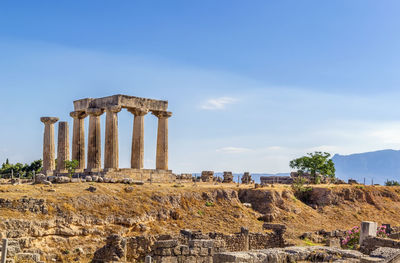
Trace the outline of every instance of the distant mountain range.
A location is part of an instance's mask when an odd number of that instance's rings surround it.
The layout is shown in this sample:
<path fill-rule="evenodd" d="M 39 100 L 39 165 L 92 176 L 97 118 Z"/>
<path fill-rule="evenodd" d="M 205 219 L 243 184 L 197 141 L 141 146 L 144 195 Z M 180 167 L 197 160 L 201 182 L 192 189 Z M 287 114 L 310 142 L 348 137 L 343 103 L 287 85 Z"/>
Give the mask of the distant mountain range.
<path fill-rule="evenodd" d="M 371 184 L 371 182 L 382 184 L 387 180 L 393 180 L 400 181 L 400 150 L 380 150 L 378 151 L 370 152 L 346 155 L 335 154 L 332 159 L 335 164 L 336 172 L 336 176 L 345 180 L 350 179 L 355 179 L 359 182 L 363 182 L 365 177 L 366 184 Z"/>

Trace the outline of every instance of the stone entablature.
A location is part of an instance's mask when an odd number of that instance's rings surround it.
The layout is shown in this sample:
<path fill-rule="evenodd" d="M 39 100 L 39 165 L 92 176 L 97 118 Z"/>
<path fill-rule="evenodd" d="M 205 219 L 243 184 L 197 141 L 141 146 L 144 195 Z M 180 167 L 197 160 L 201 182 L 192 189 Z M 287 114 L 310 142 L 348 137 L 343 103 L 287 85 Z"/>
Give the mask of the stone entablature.
<path fill-rule="evenodd" d="M 172 116 L 171 112 L 167 111 L 168 102 L 164 101 L 123 95 L 114 95 L 109 97 L 97 98 L 88 98 L 74 101 L 74 111 L 69 114 L 74 120 L 73 124 L 72 155 L 72 160 L 77 160 L 79 165 L 76 172 L 94 173 L 119 171 L 118 113 L 125 108 L 134 115 L 132 139 L 131 165 L 131 169 L 143 169 L 144 161 L 144 117 L 149 111 L 158 118 L 157 146 L 156 157 L 156 169 L 166 171 L 169 175 L 168 164 L 168 118 Z M 52 174 L 55 168 L 54 137 L 54 124 L 59 119 L 55 117 L 42 117 L 41 120 L 45 125 L 45 129 L 43 149 L 43 172 L 48 175 Z M 68 125 L 65 121 L 60 126 L 58 152 L 60 159 L 58 173 L 66 173 L 64 162 L 69 160 L 69 144 Z M 104 144 L 104 169 L 102 169 L 102 162 L 101 149 L 102 145 L 101 136 L 101 125 L 100 118 L 103 113 L 106 113 L 106 122 Z M 85 168 L 85 134 L 84 119 L 89 115 L 89 127 L 87 157 L 87 164 Z"/>
<path fill-rule="evenodd" d="M 117 94 L 119 95 L 115 95 L 101 98 L 87 98 L 79 100 L 74 101 L 74 111 L 84 111 L 90 108 L 104 108 L 112 106 L 120 106 L 123 108 L 137 108 L 149 111 L 167 111 L 168 105 L 168 101 L 158 100 L 153 99 L 143 98 L 132 96 Z"/>

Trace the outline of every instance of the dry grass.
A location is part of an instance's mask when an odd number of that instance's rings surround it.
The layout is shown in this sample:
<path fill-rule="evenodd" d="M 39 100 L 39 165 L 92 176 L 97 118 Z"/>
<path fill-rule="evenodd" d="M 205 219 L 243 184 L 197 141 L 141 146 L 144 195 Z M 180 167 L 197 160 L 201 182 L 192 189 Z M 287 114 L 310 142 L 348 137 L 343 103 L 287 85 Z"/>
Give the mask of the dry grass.
<path fill-rule="evenodd" d="M 180 216 L 176 219 L 169 218 L 157 220 L 153 218 L 141 222 L 148 227 L 147 234 L 170 233 L 176 233 L 182 228 L 200 230 L 206 232 L 216 231 L 226 233 L 238 232 L 240 226 L 245 226 L 254 232 L 262 232 L 262 222 L 258 221 L 259 213 L 245 207 L 240 203 L 236 203 L 225 200 L 217 200 L 211 205 L 206 205 L 206 201 L 199 197 L 204 192 L 220 189 L 236 189 L 253 188 L 255 185 L 217 184 L 198 183 L 183 184 L 183 187 L 177 187 L 172 184 L 148 184 L 141 186 L 133 186 L 133 192 L 128 193 L 123 189 L 128 186 L 123 184 L 79 183 L 61 184 L 51 186 L 33 185 L 0 185 L 0 198 L 15 200 L 27 198 L 45 199 L 48 206 L 49 214 L 44 215 L 5 209 L 0 209 L 0 217 L 5 218 L 18 218 L 32 220 L 43 220 L 57 218 L 60 209 L 66 214 L 88 216 L 103 219 L 112 216 L 127 218 L 135 218 L 162 210 L 173 211 Z M 273 223 L 284 223 L 287 227 L 287 237 L 294 243 L 305 246 L 304 241 L 299 241 L 298 236 L 306 231 L 348 229 L 364 220 L 395 225 L 400 225 L 400 202 L 384 195 L 375 199 L 376 206 L 365 202 L 347 201 L 335 206 L 328 206 L 318 209 L 314 209 L 293 197 L 287 198 L 284 206 L 295 208 L 296 212 L 291 209 L 279 209 L 278 217 Z M 320 185 L 333 191 L 339 191 L 345 188 L 367 192 L 389 192 L 400 200 L 400 187 L 387 187 L 379 186 L 358 188 L 350 185 Z M 104 237 L 93 236 L 70 238 L 62 246 L 72 251 L 77 247 L 94 243 L 91 253 L 102 244 Z M 128 227 L 119 225 L 110 224 L 102 226 L 94 226 L 106 232 L 117 232 L 121 230 L 128 236 L 143 234 L 137 226 Z M 281 192 L 285 190 L 292 191 L 289 185 L 275 185 L 271 187 L 256 189 L 256 191 L 274 191 Z M 162 197 L 167 199 L 171 196 L 180 196 L 179 205 L 175 206 L 168 202 L 157 202 L 154 196 Z M 47 238 L 37 241 L 42 247 L 49 246 L 57 246 L 61 240 Z M 73 253 L 59 255 L 67 262 L 77 256 Z M 93 193 L 85 190 L 91 185 L 95 186 L 98 190 Z M 47 191 L 54 188 L 55 192 Z M 78 262 L 85 262 L 83 258 Z"/>

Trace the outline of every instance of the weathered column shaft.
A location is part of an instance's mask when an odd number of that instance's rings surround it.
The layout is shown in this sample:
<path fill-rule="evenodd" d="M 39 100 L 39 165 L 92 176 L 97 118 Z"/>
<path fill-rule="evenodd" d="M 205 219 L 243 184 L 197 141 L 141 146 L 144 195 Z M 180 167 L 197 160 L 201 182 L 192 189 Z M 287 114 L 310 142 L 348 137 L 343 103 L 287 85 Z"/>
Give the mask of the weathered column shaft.
<path fill-rule="evenodd" d="M 89 131 L 88 146 L 87 167 L 89 171 L 99 171 L 101 168 L 101 139 L 100 120 L 100 116 L 103 112 L 103 109 L 93 108 L 87 110 L 90 116 L 89 123 Z"/>
<path fill-rule="evenodd" d="M 43 141 L 43 173 L 48 174 L 52 172 L 55 168 L 55 152 L 54 131 L 54 123 L 58 121 L 58 118 L 54 117 L 41 117 L 41 120 L 45 125 Z"/>
<path fill-rule="evenodd" d="M 62 172 L 66 172 L 66 164 L 65 162 L 69 160 L 69 132 L 68 123 L 66 122 L 59 122 L 58 127 L 58 143 L 57 148 L 58 146 L 57 153 L 57 171 Z"/>
<path fill-rule="evenodd" d="M 127 109 L 134 115 L 133 132 L 132 139 L 131 162 L 131 168 L 138 169 L 142 169 L 144 166 L 144 116 L 147 112 L 148 111 L 137 109 Z"/>
<path fill-rule="evenodd" d="M 156 161 L 156 169 L 168 170 L 168 118 L 173 114 L 170 112 L 154 112 L 152 113 L 158 117 L 158 125 L 157 140 Z"/>
<path fill-rule="evenodd" d="M 118 118 L 117 114 L 122 108 L 118 106 L 113 106 L 106 108 L 106 122 L 105 143 L 104 169 L 118 169 L 119 162 L 118 135 Z"/>
<path fill-rule="evenodd" d="M 85 167 L 85 136 L 84 123 L 84 119 L 87 115 L 86 113 L 82 111 L 83 112 L 71 112 L 70 115 L 74 119 L 73 124 L 73 130 L 72 151 L 72 160 L 76 160 L 78 161 L 78 165 L 77 170 L 83 170 Z"/>

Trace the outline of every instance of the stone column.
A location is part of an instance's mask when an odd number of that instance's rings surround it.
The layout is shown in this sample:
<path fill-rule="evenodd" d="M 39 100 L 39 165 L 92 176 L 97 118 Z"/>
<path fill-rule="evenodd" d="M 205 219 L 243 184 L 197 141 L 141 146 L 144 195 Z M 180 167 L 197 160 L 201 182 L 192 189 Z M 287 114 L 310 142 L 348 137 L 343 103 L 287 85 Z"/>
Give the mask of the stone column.
<path fill-rule="evenodd" d="M 100 120 L 100 115 L 104 113 L 104 110 L 99 108 L 89 108 L 87 111 L 90 117 L 89 122 L 89 131 L 88 146 L 87 167 L 87 171 L 92 172 L 99 172 L 101 169 L 101 143 Z"/>
<path fill-rule="evenodd" d="M 119 160 L 118 145 L 118 118 L 117 113 L 121 111 L 121 106 L 112 106 L 107 108 L 106 109 L 106 120 L 105 143 L 105 149 L 104 164 L 104 168 L 108 170 L 118 169 Z"/>
<path fill-rule="evenodd" d="M 131 108 L 127 110 L 133 114 L 134 114 L 134 118 L 133 131 L 132 139 L 131 162 L 131 168 L 138 169 L 142 169 L 144 166 L 144 117 L 147 113 L 149 111 L 135 108 Z"/>
<path fill-rule="evenodd" d="M 66 173 L 67 171 L 66 167 L 65 162 L 69 160 L 69 133 L 68 122 L 59 122 L 58 125 L 58 139 L 57 160 L 57 171 L 61 173 Z"/>
<path fill-rule="evenodd" d="M 43 173 L 47 175 L 52 174 L 54 169 L 55 169 L 55 152 L 54 131 L 54 123 L 55 123 L 60 119 L 56 117 L 41 117 L 40 119 L 45 125 L 44 135 L 43 140 Z"/>
<path fill-rule="evenodd" d="M 160 111 L 153 111 L 152 114 L 155 115 L 158 119 L 157 145 L 156 158 L 156 169 L 167 170 L 168 170 L 168 118 L 172 116 L 172 112 Z"/>
<path fill-rule="evenodd" d="M 73 124 L 73 129 L 72 152 L 72 160 L 77 160 L 79 164 L 76 170 L 77 172 L 81 172 L 84 170 L 85 166 L 85 136 L 84 123 L 84 119 L 87 115 L 87 113 L 83 111 L 75 111 L 70 113 L 70 116 L 74 119 Z"/>

